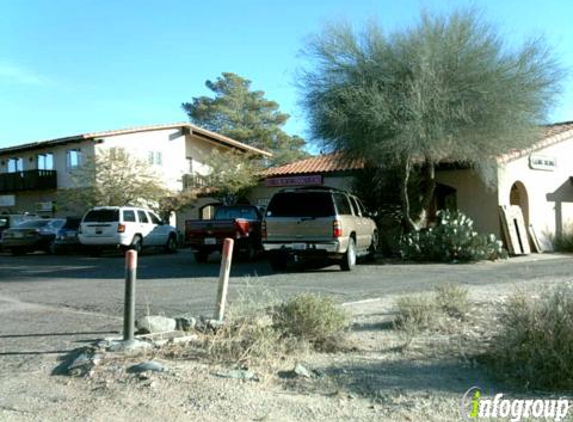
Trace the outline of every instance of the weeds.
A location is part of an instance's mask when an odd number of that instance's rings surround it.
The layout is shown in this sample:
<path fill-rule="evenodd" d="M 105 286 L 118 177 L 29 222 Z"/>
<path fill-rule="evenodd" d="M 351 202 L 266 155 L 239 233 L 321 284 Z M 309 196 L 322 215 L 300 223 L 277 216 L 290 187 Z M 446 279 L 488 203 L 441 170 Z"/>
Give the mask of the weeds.
<path fill-rule="evenodd" d="M 450 317 L 464 319 L 469 307 L 468 292 L 467 288 L 451 283 L 441 284 L 435 287 L 435 299 L 436 305 Z"/>
<path fill-rule="evenodd" d="M 505 305 L 500 319 L 501 329 L 493 338 L 486 356 L 486 362 L 496 373 L 525 388 L 556 390 L 573 388 L 573 285 L 567 285 L 558 288 L 540 298 L 532 299 L 519 294 L 515 296 Z"/>
<path fill-rule="evenodd" d="M 275 317 L 276 325 L 276 329 L 280 331 L 282 336 L 293 337 L 301 341 L 307 341 L 313 344 L 319 344 L 325 342 L 328 338 L 347 327 L 349 323 L 349 316 L 340 305 L 334 302 L 331 298 L 314 294 L 304 294 L 293 297 L 277 307 Z"/>

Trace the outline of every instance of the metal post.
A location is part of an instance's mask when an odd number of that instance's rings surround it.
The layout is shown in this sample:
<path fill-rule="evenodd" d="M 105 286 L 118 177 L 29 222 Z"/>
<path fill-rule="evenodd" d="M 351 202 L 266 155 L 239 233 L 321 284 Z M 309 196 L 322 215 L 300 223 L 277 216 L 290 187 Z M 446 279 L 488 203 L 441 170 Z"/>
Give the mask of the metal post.
<path fill-rule="evenodd" d="M 217 295 L 216 310 L 214 318 L 219 321 L 223 321 L 226 303 L 229 277 L 231 267 L 233 250 L 234 240 L 230 238 L 226 238 L 224 241 L 221 265 Z"/>
<path fill-rule="evenodd" d="M 137 252 L 133 250 L 128 250 L 125 255 L 126 259 L 125 295 L 124 314 L 123 340 L 127 342 L 133 342 L 134 338 L 135 314 L 135 289 L 137 274 Z"/>

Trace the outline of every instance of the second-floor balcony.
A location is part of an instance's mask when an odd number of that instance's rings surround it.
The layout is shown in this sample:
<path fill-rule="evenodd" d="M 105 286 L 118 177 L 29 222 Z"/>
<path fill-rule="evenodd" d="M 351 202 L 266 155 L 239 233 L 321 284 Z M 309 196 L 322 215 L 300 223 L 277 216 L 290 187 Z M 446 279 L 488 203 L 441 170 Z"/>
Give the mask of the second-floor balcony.
<path fill-rule="evenodd" d="M 205 176 L 197 174 L 184 174 L 182 180 L 184 189 L 195 188 L 202 188 L 209 187 L 210 183 L 209 182 L 209 176 Z"/>
<path fill-rule="evenodd" d="M 57 188 L 57 171 L 53 170 L 27 170 L 25 171 L 21 171 L 9 173 L 4 173 L 0 174 L 0 193 L 24 191 L 53 189 Z"/>

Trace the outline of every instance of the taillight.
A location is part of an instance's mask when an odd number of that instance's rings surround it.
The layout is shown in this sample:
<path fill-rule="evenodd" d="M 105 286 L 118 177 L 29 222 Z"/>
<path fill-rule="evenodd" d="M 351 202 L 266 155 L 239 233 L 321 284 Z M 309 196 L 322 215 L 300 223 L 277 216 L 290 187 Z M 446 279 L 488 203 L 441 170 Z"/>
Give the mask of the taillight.
<path fill-rule="evenodd" d="M 124 233 L 126 228 L 127 227 L 123 224 L 118 224 L 117 232 L 120 233 Z"/>
<path fill-rule="evenodd" d="M 343 233 L 342 232 L 342 228 L 339 220 L 334 220 L 333 223 L 333 237 L 336 238 L 342 237 Z"/>
<path fill-rule="evenodd" d="M 263 221 L 261 224 L 261 235 L 262 239 L 267 239 L 267 226 L 266 221 Z"/>
<path fill-rule="evenodd" d="M 237 232 L 236 234 L 237 238 L 244 237 L 248 237 L 249 235 L 250 227 L 249 222 L 245 220 L 241 220 L 237 219 L 234 223 Z"/>

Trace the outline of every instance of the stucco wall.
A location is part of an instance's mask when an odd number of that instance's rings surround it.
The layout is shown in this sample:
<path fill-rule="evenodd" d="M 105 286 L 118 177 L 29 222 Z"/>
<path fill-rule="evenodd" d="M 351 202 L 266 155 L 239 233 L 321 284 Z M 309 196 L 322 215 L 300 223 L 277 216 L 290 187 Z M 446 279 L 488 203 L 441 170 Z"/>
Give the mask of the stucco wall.
<path fill-rule="evenodd" d="M 436 181 L 440 183 L 456 189 L 456 200 L 458 209 L 474 220 L 475 227 L 478 232 L 495 234 L 499 239 L 501 232 L 497 198 L 497 194 L 494 188 L 488 188 L 474 171 L 467 169 L 461 170 L 441 170 L 436 172 Z"/>
<path fill-rule="evenodd" d="M 538 237 L 546 249 L 551 248 L 551 238 L 562 230 L 573 230 L 573 185 L 570 180 L 573 175 L 573 138 L 534 152 L 534 155 L 541 155 L 555 158 L 557 166 L 553 171 L 549 171 L 532 169 L 529 162 L 530 154 L 500 166 L 499 171 L 499 182 L 498 197 L 500 205 L 509 205 L 511 188 L 516 182 L 521 182 L 527 192 L 529 212 L 529 219 L 535 230 Z"/>

